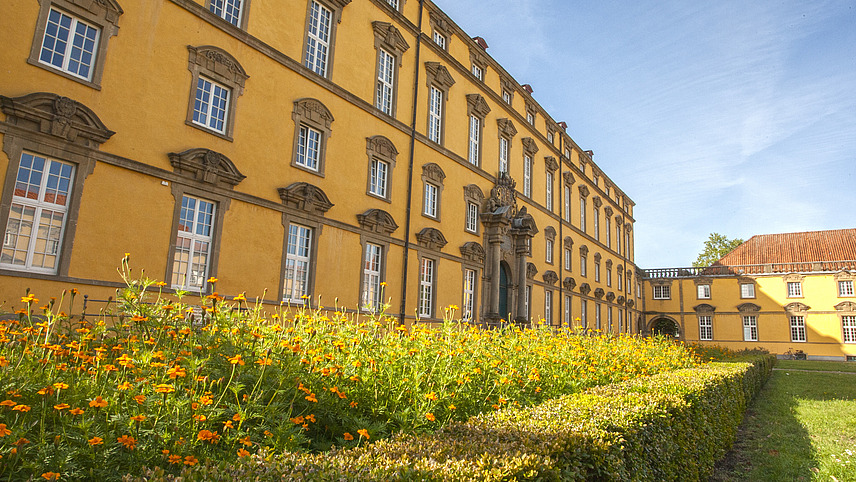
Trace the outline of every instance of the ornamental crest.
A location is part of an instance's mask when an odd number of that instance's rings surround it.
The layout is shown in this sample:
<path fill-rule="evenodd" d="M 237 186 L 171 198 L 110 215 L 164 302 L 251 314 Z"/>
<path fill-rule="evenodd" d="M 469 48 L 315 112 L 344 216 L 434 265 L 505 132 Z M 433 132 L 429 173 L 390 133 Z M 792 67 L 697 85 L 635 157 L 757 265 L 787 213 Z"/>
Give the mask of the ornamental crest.
<path fill-rule="evenodd" d="M 510 216 L 513 217 L 517 214 L 516 197 L 515 189 L 516 183 L 508 174 L 503 172 L 497 179 L 495 186 L 491 190 L 491 195 L 487 204 L 487 211 L 492 213 L 497 211 L 499 208 L 510 207 Z"/>

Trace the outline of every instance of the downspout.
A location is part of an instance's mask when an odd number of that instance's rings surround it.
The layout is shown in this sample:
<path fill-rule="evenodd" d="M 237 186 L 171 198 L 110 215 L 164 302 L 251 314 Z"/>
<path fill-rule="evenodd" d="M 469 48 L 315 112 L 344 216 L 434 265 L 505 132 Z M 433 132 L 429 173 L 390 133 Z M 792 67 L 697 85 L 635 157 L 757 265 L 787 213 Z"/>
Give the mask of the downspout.
<path fill-rule="evenodd" d="M 424 0 L 419 0 L 419 9 L 416 42 L 415 67 L 413 91 L 412 113 L 408 170 L 407 202 L 406 209 L 403 263 L 402 270 L 400 311 L 399 322 L 403 324 L 405 320 L 407 293 L 408 268 L 410 245 L 412 195 L 413 187 L 413 172 L 415 157 L 416 128 L 417 116 L 417 108 L 419 84 L 421 41 L 424 4 Z"/>
<path fill-rule="evenodd" d="M 559 270 L 564 276 L 565 257 L 565 249 L 563 231 L 563 223 L 565 216 L 570 214 L 563 211 L 566 201 L 563 197 L 565 192 L 563 178 L 563 162 L 562 157 L 564 142 L 564 136 L 560 134 L 559 161 L 559 166 L 560 202 L 559 243 L 560 261 Z M 561 309 L 558 319 L 558 327 L 562 328 L 565 312 L 569 309 L 565 305 L 565 292 L 562 275 L 559 280 L 560 303 Z M 569 313 L 569 326 L 573 326 L 572 319 L 572 313 Z"/>

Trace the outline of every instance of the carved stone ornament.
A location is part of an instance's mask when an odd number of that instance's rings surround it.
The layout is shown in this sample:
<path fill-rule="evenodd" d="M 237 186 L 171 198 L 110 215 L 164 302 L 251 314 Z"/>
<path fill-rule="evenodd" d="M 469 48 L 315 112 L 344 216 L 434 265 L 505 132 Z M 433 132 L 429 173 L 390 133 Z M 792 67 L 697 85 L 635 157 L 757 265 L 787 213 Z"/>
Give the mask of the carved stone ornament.
<path fill-rule="evenodd" d="M 567 249 L 571 249 L 573 246 L 573 240 L 570 236 L 566 236 L 564 239 L 564 247 Z"/>
<path fill-rule="evenodd" d="M 784 306 L 784 310 L 787 312 L 808 312 L 811 308 L 807 305 L 803 303 L 799 302 L 793 302 Z"/>
<path fill-rule="evenodd" d="M 607 260 L 605 264 L 607 270 L 611 270 L 613 265 L 613 261 L 611 260 Z"/>
<path fill-rule="evenodd" d="M 545 238 L 551 241 L 554 241 L 556 236 L 556 230 L 551 226 L 547 226 L 549 227 L 546 227 L 544 232 Z"/>
<path fill-rule="evenodd" d="M 856 302 L 849 301 L 845 301 L 835 305 L 834 307 L 837 311 L 852 312 L 856 312 Z"/>
<path fill-rule="evenodd" d="M 625 304 L 628 308 L 632 308 L 635 304 L 635 301 L 631 299 L 627 299 L 625 302 Z"/>
<path fill-rule="evenodd" d="M 533 217 L 528 214 L 526 207 L 523 207 L 511 221 L 511 228 L 517 235 L 521 235 L 531 237 L 539 232 Z"/>
<path fill-rule="evenodd" d="M 594 258 L 595 263 L 600 263 L 601 259 L 602 259 L 602 255 L 599 253 L 595 253 Z"/>
<path fill-rule="evenodd" d="M 402 54 L 409 49 L 409 45 L 398 29 L 389 22 L 375 21 L 372 25 L 376 37 L 386 49 L 396 53 L 399 61 L 400 66 L 402 59 Z"/>
<path fill-rule="evenodd" d="M 589 249 L 586 245 L 582 245 L 579 249 L 581 255 L 583 256 L 587 256 L 589 251 Z"/>
<path fill-rule="evenodd" d="M 468 104 L 473 112 L 479 117 L 484 118 L 491 111 L 490 107 L 483 97 L 479 94 L 467 94 L 466 97 Z"/>
<path fill-rule="evenodd" d="M 312 98 L 302 98 L 294 101 L 293 118 L 302 118 L 320 127 L 324 128 L 327 132 L 329 138 L 331 130 L 331 126 L 334 119 L 330 111 L 319 100 Z"/>
<path fill-rule="evenodd" d="M 389 139 L 383 136 L 379 135 L 367 138 L 367 154 L 371 156 L 376 156 L 382 159 L 394 160 L 398 153 L 397 149 Z"/>
<path fill-rule="evenodd" d="M 480 187 L 474 184 L 470 184 L 464 187 L 464 194 L 465 198 L 476 201 L 479 205 L 484 201 L 484 195 Z"/>
<path fill-rule="evenodd" d="M 69 2 L 74 4 L 79 7 L 84 8 L 98 18 L 104 18 L 107 22 L 115 24 L 119 18 L 124 12 L 120 5 L 114 0 L 69 0 Z"/>
<path fill-rule="evenodd" d="M 431 10 L 429 14 L 430 16 L 430 23 L 436 28 L 445 32 L 449 32 L 449 20 L 438 10 Z"/>
<path fill-rule="evenodd" d="M 574 278 L 570 277 L 566 277 L 563 281 L 562 286 L 563 284 L 563 288 L 569 291 L 573 290 L 576 286 L 576 282 Z"/>
<path fill-rule="evenodd" d="M 459 248 L 462 256 L 466 259 L 480 263 L 484 261 L 485 256 L 485 252 L 483 248 L 480 243 L 474 242 L 467 242 Z"/>
<path fill-rule="evenodd" d="M 442 233 L 435 228 L 427 227 L 415 234 L 415 235 L 420 246 L 430 249 L 437 250 L 441 250 L 448 242 Z"/>
<path fill-rule="evenodd" d="M 548 270 L 542 275 L 542 279 L 547 283 L 551 285 L 555 285 L 557 281 L 558 283 L 559 277 L 554 270 Z"/>
<path fill-rule="evenodd" d="M 753 303 L 744 303 L 737 305 L 737 307 L 738 311 L 743 312 L 759 312 L 761 308 L 760 306 Z"/>
<path fill-rule="evenodd" d="M 605 291 L 603 290 L 604 289 L 599 287 L 594 290 L 594 296 L 598 298 L 602 298 L 605 294 Z"/>
<path fill-rule="evenodd" d="M 834 279 L 837 281 L 841 281 L 852 280 L 856 279 L 852 273 L 848 271 L 844 270 L 843 270 L 834 274 Z"/>
<path fill-rule="evenodd" d="M 611 291 L 607 293 L 605 298 L 608 302 L 612 302 L 615 298 L 616 296 L 614 292 Z"/>
<path fill-rule="evenodd" d="M 307 212 L 314 215 L 322 216 L 334 205 L 323 190 L 316 186 L 305 182 L 298 182 L 292 184 L 287 187 L 278 189 L 278 192 L 284 204 L 292 208 Z"/>
<path fill-rule="evenodd" d="M 434 163 L 429 163 L 424 165 L 423 166 L 423 176 L 434 181 L 442 184 L 446 176 L 443 170 L 438 164 Z"/>
<path fill-rule="evenodd" d="M 204 45 L 198 47 L 188 46 L 189 56 L 189 63 L 198 65 L 207 72 L 216 74 L 222 78 L 217 80 L 237 85 L 241 90 L 244 86 L 246 81 L 249 77 L 245 70 L 235 58 L 227 52 L 221 48 L 209 45 Z M 241 95 L 238 91 L 237 95 Z"/>
<path fill-rule="evenodd" d="M 428 81 L 427 85 L 430 87 L 433 83 L 441 87 L 442 90 L 447 90 L 456 83 L 446 67 L 438 62 L 425 62 L 425 68 L 428 73 L 427 77 Z"/>
<path fill-rule="evenodd" d="M 526 277 L 529 279 L 534 279 L 534 276 L 538 273 L 538 269 L 537 268 L 534 264 L 530 262 L 531 263 L 527 263 L 526 270 Z"/>
<path fill-rule="evenodd" d="M 595 196 L 593 199 L 593 203 L 596 208 L 600 208 L 601 207 L 603 203 L 601 198 L 599 196 Z"/>
<path fill-rule="evenodd" d="M 558 170 L 559 166 L 558 162 L 555 157 L 551 156 L 545 156 L 544 161 L 545 159 L 545 165 L 548 171 L 550 172 L 554 172 Z"/>
<path fill-rule="evenodd" d="M 195 148 L 178 153 L 169 153 L 168 156 L 175 172 L 183 177 L 225 188 L 231 189 L 242 181 L 246 177 L 239 171 L 231 160 L 223 154 L 204 148 Z"/>
<path fill-rule="evenodd" d="M 612 216 L 614 212 L 612 208 L 610 206 L 606 206 L 604 209 L 604 212 L 607 218 L 608 221 L 611 216 Z"/>
<path fill-rule="evenodd" d="M 96 149 L 116 133 L 108 129 L 91 109 L 69 98 L 60 96 L 52 93 L 38 92 L 14 98 L 0 96 L 0 108 L 6 116 L 6 122 L 30 130 L 41 132 L 87 148 Z"/>
<path fill-rule="evenodd" d="M 358 221 L 362 228 L 373 233 L 383 234 L 388 236 L 398 228 L 398 226 L 391 215 L 387 212 L 380 209 L 370 209 L 362 213 L 357 215 Z"/>
<path fill-rule="evenodd" d="M 579 191 L 582 197 L 588 197 L 590 193 L 590 192 L 587 186 L 583 185 L 582 185 L 580 186 L 579 187 Z"/>
<path fill-rule="evenodd" d="M 572 185 L 575 183 L 575 179 L 573 175 L 570 171 L 567 171 L 562 174 L 563 175 L 564 183 L 568 185 Z"/>
<path fill-rule="evenodd" d="M 517 183 L 506 173 L 501 173 L 491 191 L 491 195 L 487 203 L 487 212 L 492 213 L 496 213 L 499 208 L 510 208 L 505 211 L 510 218 L 517 214 L 516 195 L 515 187 Z"/>
<path fill-rule="evenodd" d="M 796 273 L 791 273 L 783 276 L 783 281 L 788 282 L 801 282 L 805 277 L 806 276 Z"/>
<path fill-rule="evenodd" d="M 697 312 L 698 313 L 711 313 L 715 311 L 715 307 L 709 304 L 705 303 L 701 303 L 693 307 L 693 310 Z"/>
<path fill-rule="evenodd" d="M 591 292 L 591 286 L 587 283 L 583 283 L 580 287 L 579 289 L 580 293 L 585 294 L 583 295 L 588 295 L 589 292 Z"/>
<path fill-rule="evenodd" d="M 625 296 L 621 295 L 619 295 L 616 300 L 616 303 L 619 304 L 624 304 L 626 300 Z"/>
<path fill-rule="evenodd" d="M 498 127 L 501 136 L 512 138 L 517 134 L 517 130 L 511 120 L 507 118 L 501 118 L 497 120 Z"/>
<path fill-rule="evenodd" d="M 525 152 L 533 156 L 539 149 L 537 144 L 534 139 L 530 137 L 526 137 L 522 139 L 522 143 L 524 151 Z"/>

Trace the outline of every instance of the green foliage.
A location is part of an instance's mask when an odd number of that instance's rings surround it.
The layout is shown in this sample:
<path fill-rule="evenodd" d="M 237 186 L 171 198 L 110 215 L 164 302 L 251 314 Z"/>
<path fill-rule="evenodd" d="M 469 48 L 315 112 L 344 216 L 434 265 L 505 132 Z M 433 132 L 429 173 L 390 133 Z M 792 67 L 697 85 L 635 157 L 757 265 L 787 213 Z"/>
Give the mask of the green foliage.
<path fill-rule="evenodd" d="M 742 239 L 729 239 L 725 236 L 714 232 L 710 234 L 709 239 L 704 244 L 704 250 L 699 254 L 697 258 L 692 264 L 695 267 L 705 267 L 709 266 L 723 257 L 744 242 Z"/>
<path fill-rule="evenodd" d="M 267 454 L 241 460 L 237 465 L 220 464 L 186 470 L 181 474 L 185 480 L 302 480 L 311 481 L 342 480 L 468 480 L 472 481 L 499 480 L 707 480 L 716 461 L 724 455 L 733 442 L 747 405 L 768 378 L 775 359 L 770 355 L 757 357 L 750 363 L 719 363 L 639 378 L 553 399 L 532 407 L 514 408 L 479 415 L 463 423 L 453 423 L 432 434 L 398 434 L 390 439 L 352 449 L 338 449 L 316 454 Z M 154 470 L 126 480 L 133 481 L 168 481 Z"/>

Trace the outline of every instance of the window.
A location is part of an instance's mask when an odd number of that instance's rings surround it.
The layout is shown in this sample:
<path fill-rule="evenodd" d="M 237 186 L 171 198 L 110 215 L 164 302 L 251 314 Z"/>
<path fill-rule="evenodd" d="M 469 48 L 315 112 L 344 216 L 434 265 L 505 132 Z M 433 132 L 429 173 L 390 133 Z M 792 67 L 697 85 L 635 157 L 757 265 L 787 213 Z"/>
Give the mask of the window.
<path fill-rule="evenodd" d="M 600 266 L 601 266 L 599 261 L 596 260 L 595 265 L 595 280 L 596 282 L 600 282 L 600 271 L 601 273 Z"/>
<path fill-rule="evenodd" d="M 509 140 L 502 136 L 499 141 L 499 169 L 500 173 L 508 173 L 509 171 L 508 161 L 509 151 Z"/>
<path fill-rule="evenodd" d="M 699 284 L 697 287 L 697 299 L 710 299 L 711 295 L 710 284 Z"/>
<path fill-rule="evenodd" d="M 547 210 L 552 211 L 553 209 L 553 192 L 554 174 L 548 171 L 546 174 L 546 204 L 545 206 Z"/>
<path fill-rule="evenodd" d="M 571 219 L 571 195 L 572 191 L 570 185 L 564 185 L 564 207 L 563 218 L 566 222 L 570 223 Z"/>
<path fill-rule="evenodd" d="M 806 342 L 806 331 L 804 317 L 802 316 L 790 316 L 790 322 L 791 342 Z"/>
<path fill-rule="evenodd" d="M 479 211 L 478 205 L 472 202 L 467 202 L 466 229 L 469 232 L 473 233 L 477 233 L 478 227 L 478 209 Z"/>
<path fill-rule="evenodd" d="M 631 272 L 632 271 L 628 270 L 626 280 L 627 280 L 626 287 L 626 291 L 631 294 L 632 288 L 632 277 Z M 637 287 L 639 286 L 637 283 Z"/>
<path fill-rule="evenodd" d="M 605 241 L 607 248 L 611 248 L 611 222 L 610 217 L 611 213 L 607 212 L 604 220 L 605 222 Z"/>
<path fill-rule="evenodd" d="M 295 125 L 294 152 L 291 166 L 323 176 L 325 169 L 326 147 L 327 141 L 331 134 L 332 115 L 323 104 L 314 99 L 305 98 L 295 101 L 292 115 Z"/>
<path fill-rule="evenodd" d="M 329 55 L 331 48 L 331 40 L 333 25 L 333 12 L 315 0 L 310 0 L 307 27 L 306 45 L 304 53 L 304 66 L 323 77 L 328 77 Z"/>
<path fill-rule="evenodd" d="M 613 332 L 613 307 L 608 305 L 607 310 L 607 330 L 608 334 Z"/>
<path fill-rule="evenodd" d="M 396 10 L 398 10 L 399 6 L 399 0 L 386 0 L 387 3 Z"/>
<path fill-rule="evenodd" d="M 532 158 L 527 155 L 524 158 L 524 195 L 531 198 L 532 194 Z"/>
<path fill-rule="evenodd" d="M 838 281 L 838 297 L 847 297 L 854 296 L 853 280 L 844 280 L 842 281 Z"/>
<path fill-rule="evenodd" d="M 598 186 L 599 184 L 599 178 L 598 174 L 594 173 L 592 175 L 593 186 Z"/>
<path fill-rule="evenodd" d="M 617 270 L 617 283 L 619 290 L 623 289 L 623 284 L 622 271 L 620 266 Z"/>
<path fill-rule="evenodd" d="M 299 126 L 299 133 L 296 157 L 296 164 L 310 170 L 315 171 L 319 171 L 320 155 L 320 148 L 322 136 L 321 132 L 305 125 Z"/>
<path fill-rule="evenodd" d="M 382 277 L 383 247 L 379 245 L 371 243 L 366 243 L 365 247 L 363 277 L 362 305 L 364 309 L 371 311 L 375 311 L 379 310 L 383 302 L 382 297 Z"/>
<path fill-rule="evenodd" d="M 612 285 L 612 271 L 607 265 L 606 276 L 606 283 L 608 287 L 611 287 Z"/>
<path fill-rule="evenodd" d="M 502 98 L 505 103 L 511 105 L 512 101 L 512 97 L 511 93 L 507 90 L 503 89 L 502 94 Z"/>
<path fill-rule="evenodd" d="M 553 300 L 553 291 L 549 290 L 545 290 L 545 320 L 547 324 L 552 325 Z"/>
<path fill-rule="evenodd" d="M 219 48 L 208 46 L 195 47 L 189 46 L 189 57 L 188 68 L 192 74 L 191 87 L 186 124 L 230 140 L 234 129 L 236 99 L 241 95 L 248 76 L 238 62 L 230 54 Z"/>
<path fill-rule="evenodd" d="M 743 321 L 744 341 L 758 341 L 757 322 L 757 316 L 743 316 Z"/>
<path fill-rule="evenodd" d="M 698 317 L 699 327 L 699 339 L 703 341 L 709 341 L 713 340 L 712 327 L 712 317 L 708 315 L 702 315 Z"/>
<path fill-rule="evenodd" d="M 529 112 L 527 112 L 527 121 L 530 125 L 534 125 L 535 119 L 535 117 L 533 113 Z"/>
<path fill-rule="evenodd" d="M 440 47 L 441 49 L 446 50 L 447 42 L 446 36 L 440 32 L 434 29 L 432 36 L 434 43 Z"/>
<path fill-rule="evenodd" d="M 571 156 L 571 151 L 569 148 L 565 148 L 564 151 L 564 157 L 569 160 L 570 160 Z"/>
<path fill-rule="evenodd" d="M 428 103 L 427 136 L 430 140 L 438 144 L 442 144 L 444 140 L 443 132 L 445 111 L 444 106 L 447 96 L 448 91 L 455 82 L 445 67 L 437 62 L 426 62 L 425 64 L 429 90 Z"/>
<path fill-rule="evenodd" d="M 409 46 L 397 28 L 388 22 L 374 21 L 372 25 L 375 39 L 375 48 L 377 52 L 377 59 L 375 87 L 375 107 L 387 115 L 395 116 L 397 100 L 398 68 L 405 52 Z"/>
<path fill-rule="evenodd" d="M 290 224 L 288 230 L 284 279 L 282 300 L 296 303 L 303 303 L 303 297 L 309 296 L 309 279 L 311 255 L 312 231 L 309 227 L 296 224 Z"/>
<path fill-rule="evenodd" d="M 580 272 L 581 276 L 587 276 L 587 261 L 586 254 L 585 254 L 581 252 L 580 257 Z"/>
<path fill-rule="evenodd" d="M 463 299 L 462 308 L 463 306 L 462 318 L 466 321 L 472 321 L 475 316 L 475 303 L 476 281 L 476 270 L 470 269 L 464 269 L 463 286 Z"/>
<path fill-rule="evenodd" d="M 552 264 L 553 262 L 553 250 L 554 242 L 552 239 L 548 239 L 547 238 L 546 243 L 545 254 L 546 262 Z"/>
<path fill-rule="evenodd" d="M 242 27 L 242 0 L 210 0 L 208 7 L 211 12 L 235 26 Z"/>
<path fill-rule="evenodd" d="M 531 320 L 531 316 L 530 303 L 531 298 L 532 286 L 527 284 L 526 288 L 525 301 L 524 305 L 526 314 L 526 318 L 527 320 Z"/>
<path fill-rule="evenodd" d="M 366 151 L 368 155 L 367 176 L 367 193 L 371 196 L 377 197 L 388 202 L 391 202 L 391 184 L 392 174 L 397 154 L 398 153 L 394 145 L 390 140 L 383 136 L 374 136 L 367 139 L 367 146 Z"/>
<path fill-rule="evenodd" d="M 553 144 L 554 142 L 554 135 L 552 131 L 549 131 L 547 134 L 547 139 L 550 144 Z"/>
<path fill-rule="evenodd" d="M 856 343 L 856 316 L 852 315 L 843 315 L 842 319 L 843 339 L 845 343 Z"/>
<path fill-rule="evenodd" d="M 54 160 L 23 151 L 17 173 L 5 233 L 0 266 L 11 269 L 56 274 L 57 270 L 68 213 L 70 191 L 74 181 L 75 167 L 71 164 Z"/>
<path fill-rule="evenodd" d="M 595 208 L 593 211 L 593 222 L 594 236 L 596 240 L 600 240 L 600 236 L 599 221 L 600 218 L 599 213 L 599 209 Z"/>
<path fill-rule="evenodd" d="M 209 271 L 215 214 L 215 204 L 209 201 L 184 194 L 182 198 L 173 263 L 172 278 L 172 287 L 176 289 L 203 292 Z"/>
<path fill-rule="evenodd" d="M 395 77 L 395 59 L 390 53 L 383 49 L 378 49 L 377 72 L 377 79 L 375 105 L 381 111 L 389 115 L 393 114 L 394 85 Z"/>
<path fill-rule="evenodd" d="M 620 221 L 616 221 L 616 225 L 615 229 L 616 235 L 615 239 L 616 241 L 616 252 L 620 254 L 621 254 L 621 238 L 622 240 L 621 233 L 621 223 Z"/>
<path fill-rule="evenodd" d="M 581 299 L 581 324 L 584 329 L 588 328 L 587 323 L 587 300 L 583 299 L 582 301 Z"/>
<path fill-rule="evenodd" d="M 438 187 L 430 183 L 426 183 L 424 187 L 423 214 L 436 219 L 437 215 Z"/>
<path fill-rule="evenodd" d="M 602 308 L 600 303 L 595 303 L 595 307 L 596 329 L 598 330 L 602 330 L 601 309 Z"/>
<path fill-rule="evenodd" d="M 389 164 L 374 157 L 371 161 L 370 186 L 369 192 L 384 199 L 388 198 L 387 192 Z"/>
<path fill-rule="evenodd" d="M 423 166 L 423 173 L 422 177 L 423 183 L 423 215 L 436 220 L 440 220 L 440 197 L 445 175 L 441 168 L 436 163 L 430 163 Z"/>
<path fill-rule="evenodd" d="M 755 298 L 755 287 L 753 283 L 740 283 L 741 294 L 741 298 Z"/>
<path fill-rule="evenodd" d="M 787 282 L 787 297 L 791 298 L 794 297 L 802 297 L 801 282 Z"/>
<path fill-rule="evenodd" d="M 653 299 L 667 300 L 670 299 L 670 285 L 652 285 L 653 295 Z"/>
<path fill-rule="evenodd" d="M 469 132 L 469 140 L 468 161 L 477 167 L 480 163 L 480 145 L 481 133 L 481 119 L 474 115 L 470 115 Z"/>
<path fill-rule="evenodd" d="M 581 196 L 580 201 L 580 228 L 584 233 L 586 230 L 586 200 L 584 196 Z"/>
<path fill-rule="evenodd" d="M 418 316 L 428 318 L 433 317 L 433 303 L 434 291 L 435 269 L 435 263 L 433 259 L 427 258 L 422 259 L 420 274 L 420 288 L 419 295 Z"/>
<path fill-rule="evenodd" d="M 472 74 L 478 79 L 481 81 L 485 80 L 484 79 L 484 70 L 481 66 L 474 64 L 473 63 L 471 70 Z"/>
<path fill-rule="evenodd" d="M 63 76 L 99 89 L 109 39 L 118 33 L 118 20 L 123 12 L 111 3 L 105 2 L 96 8 L 89 7 L 89 2 L 78 0 L 55 0 L 41 2 L 35 35 L 28 60 L 29 64 L 44 68 Z"/>
<path fill-rule="evenodd" d="M 428 130 L 428 138 L 437 143 L 441 143 L 442 116 L 443 114 L 443 92 L 439 89 L 431 85 L 430 90 L 429 119 Z"/>
<path fill-rule="evenodd" d="M 571 305 L 571 296 L 567 294 L 564 297 L 564 326 L 571 326 L 571 318 L 572 314 Z"/>
<path fill-rule="evenodd" d="M 566 247 L 565 249 L 564 247 L 564 269 L 570 271 L 572 270 L 572 256 L 571 249 Z"/>
<path fill-rule="evenodd" d="M 620 333 L 624 333 L 623 318 L 623 312 L 620 308 L 617 310 L 618 316 L 618 332 Z"/>

